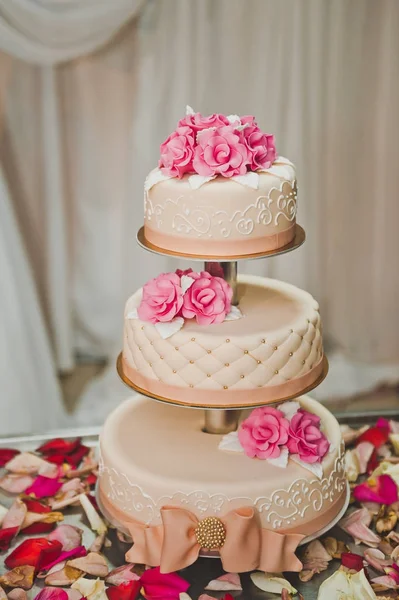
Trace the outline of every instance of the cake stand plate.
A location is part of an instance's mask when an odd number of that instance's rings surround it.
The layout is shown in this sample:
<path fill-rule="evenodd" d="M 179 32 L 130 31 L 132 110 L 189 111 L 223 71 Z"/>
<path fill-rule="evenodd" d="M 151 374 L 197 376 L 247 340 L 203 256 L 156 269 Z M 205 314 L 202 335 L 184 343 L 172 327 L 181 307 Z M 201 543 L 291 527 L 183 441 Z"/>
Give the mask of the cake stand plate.
<path fill-rule="evenodd" d="M 278 404 L 301 396 L 306 394 L 321 384 L 327 375 L 329 367 L 327 357 L 323 356 L 323 366 L 321 374 L 312 384 L 301 390 L 297 394 L 293 395 L 275 397 L 272 402 L 261 402 L 244 404 L 230 404 L 226 403 L 213 405 L 199 404 L 182 402 L 166 396 L 161 396 L 151 393 L 132 382 L 125 374 L 123 370 L 122 353 L 120 353 L 117 359 L 117 371 L 119 376 L 125 385 L 142 395 L 155 400 L 161 402 L 176 406 L 201 409 L 218 410 L 238 410 L 255 408 L 261 406 Z M 228 397 L 228 392 L 221 390 L 221 395 L 225 393 Z"/>
<path fill-rule="evenodd" d="M 294 239 L 287 245 L 275 250 L 252 254 L 244 254 L 231 256 L 222 256 L 206 255 L 205 252 L 201 255 L 195 254 L 190 254 L 182 253 L 156 246 L 147 240 L 144 234 L 144 226 L 140 228 L 137 234 L 137 241 L 140 246 L 145 249 L 156 254 L 171 256 L 177 258 L 188 259 L 196 261 L 223 262 L 234 262 L 238 260 L 251 260 L 280 255 L 294 250 L 299 247 L 304 243 L 306 236 L 304 229 L 300 225 L 296 224 L 295 235 Z"/>

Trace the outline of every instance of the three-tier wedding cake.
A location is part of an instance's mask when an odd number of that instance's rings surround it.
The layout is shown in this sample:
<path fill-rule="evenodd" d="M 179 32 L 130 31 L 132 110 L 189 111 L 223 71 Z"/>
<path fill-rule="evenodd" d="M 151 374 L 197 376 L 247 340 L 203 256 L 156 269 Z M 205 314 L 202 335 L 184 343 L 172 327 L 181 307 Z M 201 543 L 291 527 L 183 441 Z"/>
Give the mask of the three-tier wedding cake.
<path fill-rule="evenodd" d="M 207 117 L 188 109 L 185 117 L 161 146 L 159 165 L 145 181 L 145 220 L 137 238 L 143 247 L 154 252 L 205 261 L 205 267 L 161 274 L 149 281 L 126 302 L 123 347 L 117 367 L 124 382 L 138 392 L 109 415 L 100 438 L 101 466 L 97 498 L 109 520 L 134 540 L 126 560 L 160 567 L 163 572 L 175 571 L 194 562 L 199 555 L 219 555 L 225 571 L 242 572 L 258 569 L 275 572 L 302 569 L 294 550 L 305 540 L 330 528 L 345 508 L 348 494 L 343 461 L 343 446 L 338 423 L 325 407 L 303 395 L 322 381 L 328 369 L 323 350 L 319 306 L 310 294 L 284 282 L 254 276 L 236 277 L 237 260 L 263 257 L 293 250 L 304 241 L 304 232 L 296 223 L 297 186 L 294 164 L 276 153 L 274 136 L 264 133 L 251 116 L 213 114 Z"/>

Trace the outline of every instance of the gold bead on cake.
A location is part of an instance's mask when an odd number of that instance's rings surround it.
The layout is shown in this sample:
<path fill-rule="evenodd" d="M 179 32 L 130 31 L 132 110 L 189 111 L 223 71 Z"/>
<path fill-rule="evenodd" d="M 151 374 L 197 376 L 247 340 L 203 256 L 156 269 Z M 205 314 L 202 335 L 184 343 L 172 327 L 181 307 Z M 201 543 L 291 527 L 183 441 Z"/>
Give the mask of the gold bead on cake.
<path fill-rule="evenodd" d="M 198 545 L 202 548 L 210 550 L 215 550 L 219 549 L 224 545 L 226 537 L 226 530 L 222 521 L 216 517 L 207 517 L 200 521 L 199 522 L 195 530 L 195 535 Z"/>

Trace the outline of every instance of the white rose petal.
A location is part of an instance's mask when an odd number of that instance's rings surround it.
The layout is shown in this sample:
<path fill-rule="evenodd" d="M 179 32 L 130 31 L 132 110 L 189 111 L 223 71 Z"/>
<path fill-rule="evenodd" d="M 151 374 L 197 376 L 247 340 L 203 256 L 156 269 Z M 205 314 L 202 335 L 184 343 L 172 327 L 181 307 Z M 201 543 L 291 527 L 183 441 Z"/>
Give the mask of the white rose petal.
<path fill-rule="evenodd" d="M 299 402 L 295 401 L 287 401 L 289 402 L 285 402 L 277 407 L 285 416 L 288 420 L 291 420 L 292 418 L 298 411 L 301 408 Z"/>
<path fill-rule="evenodd" d="M 241 121 L 240 116 L 239 116 L 235 114 L 232 114 L 227 116 L 227 119 L 231 125 L 238 123 L 238 125 L 241 125 Z"/>
<path fill-rule="evenodd" d="M 250 574 L 250 577 L 255 586 L 264 591 L 276 594 L 281 594 L 283 589 L 287 589 L 290 594 L 296 594 L 297 590 L 291 585 L 289 581 L 284 578 L 282 574 L 278 573 L 266 573 L 259 571 Z M 328 598 L 333 598 L 333 596 L 326 596 L 325 600 Z"/>
<path fill-rule="evenodd" d="M 191 106 L 187 105 L 186 106 L 186 116 L 190 116 L 196 114 L 194 110 Z"/>

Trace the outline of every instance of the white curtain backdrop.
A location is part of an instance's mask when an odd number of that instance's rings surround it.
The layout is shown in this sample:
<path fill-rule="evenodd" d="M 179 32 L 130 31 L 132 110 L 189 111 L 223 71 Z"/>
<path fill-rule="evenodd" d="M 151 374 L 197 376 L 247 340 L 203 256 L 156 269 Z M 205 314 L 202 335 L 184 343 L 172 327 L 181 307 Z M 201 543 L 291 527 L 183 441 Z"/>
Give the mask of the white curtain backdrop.
<path fill-rule="evenodd" d="M 307 231 L 307 242 L 301 250 L 277 259 L 240 264 L 241 270 L 285 279 L 311 291 L 320 301 L 327 339 L 338 355 L 320 395 L 337 392 L 347 394 L 386 378 L 398 379 L 399 345 L 396 317 L 399 294 L 399 282 L 394 269 L 399 246 L 396 230 L 399 214 L 396 196 L 398 187 L 399 83 L 399 3 L 395 0 L 297 0 L 146 0 L 138 20 L 131 21 L 104 49 L 54 68 L 39 68 L 14 60 L 6 95 L 2 159 L 56 350 L 56 365 L 65 371 L 73 366 L 74 352 L 111 358 L 110 370 L 85 393 L 80 419 L 101 421 L 107 411 L 127 392 L 117 384 L 113 362 L 121 344 L 123 303 L 136 287 L 163 269 L 176 269 L 176 262 L 144 253 L 135 244 L 135 233 L 142 223 L 142 188 L 145 175 L 157 161 L 159 143 L 171 132 L 187 103 L 204 112 L 254 113 L 262 126 L 275 133 L 279 152 L 298 164 L 300 221 Z M 87 15 L 77 2 L 19 0 L 11 4 L 20 7 L 36 5 L 47 12 L 55 6 L 81 11 L 82 27 L 64 32 L 60 18 L 56 36 L 42 34 L 45 21 L 28 37 L 32 62 L 52 64 L 92 50 L 83 34 L 97 14 L 102 16 L 93 29 L 100 45 L 139 10 L 138 2 L 86 2 Z M 0 0 L 0 21 L 11 33 L 4 50 L 26 60 L 9 41 L 25 32 L 32 19 L 22 19 L 18 10 L 10 16 L 10 3 Z M 73 54 L 58 54 L 64 46 L 80 48 Z M 42 59 L 42 46 L 49 47 L 48 60 Z"/>

